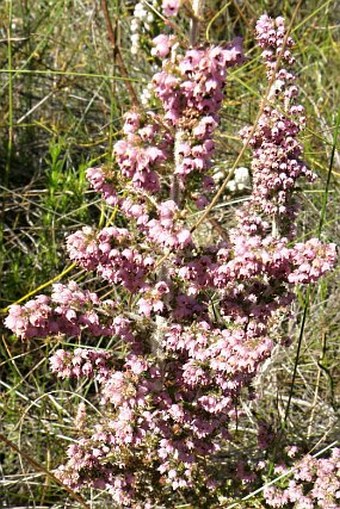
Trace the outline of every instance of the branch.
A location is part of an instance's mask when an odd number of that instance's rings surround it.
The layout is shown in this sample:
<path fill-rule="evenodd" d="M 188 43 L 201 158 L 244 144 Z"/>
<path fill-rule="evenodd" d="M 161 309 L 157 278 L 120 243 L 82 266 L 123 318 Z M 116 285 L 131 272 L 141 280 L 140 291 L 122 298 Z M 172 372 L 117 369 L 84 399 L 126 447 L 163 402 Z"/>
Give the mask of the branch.
<path fill-rule="evenodd" d="M 60 480 L 51 472 L 46 468 L 20 449 L 17 445 L 0 433 L 0 441 L 3 441 L 8 447 L 12 449 L 16 452 L 23 458 L 37 471 L 43 472 L 48 477 L 57 484 L 66 490 L 72 498 L 80 503 L 82 507 L 86 509 L 90 509 L 89 505 L 86 502 L 83 497 L 75 492 Z"/>
<path fill-rule="evenodd" d="M 135 91 L 131 83 L 128 72 L 126 67 L 119 47 L 116 43 L 116 37 L 113 28 L 109 13 L 107 4 L 107 0 L 101 0 L 101 4 L 104 15 L 109 39 L 113 50 L 114 59 L 116 59 L 117 65 L 121 74 L 126 80 L 126 84 L 132 103 L 135 107 L 140 108 L 139 100 Z"/>

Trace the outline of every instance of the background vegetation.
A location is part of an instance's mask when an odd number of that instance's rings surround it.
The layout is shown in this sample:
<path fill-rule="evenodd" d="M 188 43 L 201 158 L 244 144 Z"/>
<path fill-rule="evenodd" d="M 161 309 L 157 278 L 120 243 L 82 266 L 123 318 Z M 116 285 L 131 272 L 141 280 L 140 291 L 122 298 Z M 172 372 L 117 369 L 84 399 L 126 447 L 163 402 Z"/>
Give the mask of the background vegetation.
<path fill-rule="evenodd" d="M 127 79 L 139 93 L 151 79 L 153 62 L 144 51 L 131 56 L 129 30 L 135 1 L 109 0 L 108 6 L 121 54 L 129 76 L 122 76 L 108 36 L 100 0 L 7 0 L 0 3 L 0 269 L 1 274 L 0 305 L 3 316 L 9 304 L 49 288 L 52 281 L 62 280 L 67 271 L 80 284 L 84 275 L 72 267 L 64 252 L 64 235 L 86 224 L 109 222 L 110 211 L 87 186 L 84 176 L 86 167 L 111 161 L 112 145 L 119 138 L 122 116 L 130 106 Z M 57 381 L 49 373 L 48 356 L 61 345 L 56 340 L 22 343 L 2 328 L 0 346 L 0 431 L 13 445 L 0 440 L 0 507 L 67 508 L 79 505 L 40 468 L 50 471 L 63 461 L 65 449 L 75 432 L 74 418 L 78 403 L 85 398 L 93 402 L 93 387 Z M 240 444 L 235 443 L 234 454 L 246 446 L 250 454 L 256 447 L 256 425 L 263 414 L 275 432 L 285 421 L 286 431 L 309 451 L 316 452 L 336 440 L 337 430 L 339 364 L 337 335 L 340 318 L 338 306 L 340 296 L 337 270 L 314 287 L 300 292 L 290 320 L 281 326 L 294 340 L 290 349 L 278 348 L 259 376 L 256 385 L 262 400 L 254 407 L 244 403 L 245 417 L 240 424 Z M 307 111 L 308 124 L 303 136 L 306 161 L 321 177 L 314 185 L 299 190 L 302 211 L 299 227 L 301 239 L 319 235 L 325 241 L 338 242 L 340 234 L 337 223 L 339 207 L 340 158 L 337 148 L 340 122 L 338 70 L 340 66 L 338 0 L 321 1 L 307 0 L 301 2 L 293 27 L 302 101 Z M 254 47 L 253 29 L 256 19 L 265 11 L 274 16 L 281 14 L 289 20 L 297 2 L 238 1 L 212 0 L 207 3 L 205 36 L 212 41 L 228 40 L 237 34 L 244 37 L 247 59 L 245 65 L 231 73 L 223 114 L 223 126 L 219 140 L 219 150 L 223 160 L 222 171 L 228 170 L 242 146 L 236 132 L 256 116 L 263 85 L 263 69 L 259 61 L 259 53 Z M 227 227 L 232 220 L 234 203 L 246 196 L 226 197 L 215 210 L 216 217 Z M 103 494 L 88 493 L 88 501 L 95 507 L 107 499 Z M 236 507 L 263 507 L 260 494 Z M 202 226 L 202 235 L 210 230 L 207 224 Z M 151 35 L 157 35 L 158 28 L 155 22 Z"/>

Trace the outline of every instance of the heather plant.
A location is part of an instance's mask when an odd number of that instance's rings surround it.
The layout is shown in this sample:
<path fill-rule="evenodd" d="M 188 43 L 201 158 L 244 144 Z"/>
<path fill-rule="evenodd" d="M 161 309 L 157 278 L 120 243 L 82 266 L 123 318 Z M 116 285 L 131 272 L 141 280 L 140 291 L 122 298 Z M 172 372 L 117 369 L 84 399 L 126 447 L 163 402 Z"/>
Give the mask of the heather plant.
<path fill-rule="evenodd" d="M 81 338 L 81 346 L 73 350 L 58 349 L 50 359 L 50 369 L 58 378 L 92 379 L 98 388 L 100 417 L 82 406 L 78 416 L 80 436 L 67 450 L 68 459 L 57 471 L 58 478 L 73 491 L 86 487 L 106 490 L 118 507 L 171 507 L 183 500 L 195 507 L 206 507 L 239 497 L 263 478 L 260 467 L 251 474 L 240 464 L 221 473 L 220 454 L 233 440 L 232 424 L 238 421 L 240 398 L 255 398 L 251 384 L 276 343 L 286 346 L 290 340 L 278 332 L 278 324 L 294 300 L 296 285 L 314 283 L 335 264 L 335 246 L 314 238 L 298 243 L 296 229 L 298 206 L 295 195 L 296 184 L 303 177 L 311 181 L 316 177 L 303 161 L 299 135 L 305 124 L 304 109 L 299 103 L 292 51 L 293 42 L 281 17 L 274 19 L 264 15 L 257 21 L 255 35 L 267 71 L 268 87 L 255 125 L 241 130 L 244 146 L 251 149 L 252 190 L 248 202 L 237 210 L 233 228 L 227 231 L 219 224 L 213 243 L 198 234 L 202 218 L 207 218 L 216 199 L 216 184 L 213 178 L 216 136 L 229 70 L 245 61 L 239 37 L 224 45 L 200 45 L 198 26 L 201 15 L 199 2 L 194 2 L 189 44 L 175 33 L 159 34 L 154 40 L 152 54 L 162 62 L 148 89 L 149 108 L 140 109 L 137 105 L 125 115 L 121 139 L 114 144 L 114 163 L 90 168 L 86 173 L 91 186 L 112 208 L 114 222 L 101 229 L 86 226 L 67 237 L 66 246 L 71 261 L 117 290 L 108 299 L 73 282 L 54 285 L 51 296 L 39 295 L 22 306 L 12 305 L 5 325 L 22 339 L 54 337 Z M 337 452 L 336 448 L 329 463 L 307 457 L 300 463 L 293 482 L 315 483 L 308 500 L 322 504 L 335 483 Z M 295 504 L 303 490 L 290 486 L 288 491 L 265 490 L 264 496 L 270 507 L 281 507 L 278 502 Z M 96 347 L 97 337 L 114 338 L 121 346 L 120 356 L 111 348 Z M 162 2 L 163 16 L 177 16 L 181 2 Z M 271 441 L 262 428 L 259 432 L 259 447 L 267 448 Z M 316 493 L 319 477 L 324 479 L 322 495 Z M 195 225 L 189 220 L 192 213 L 202 215 Z M 309 474 L 301 473 L 306 463 Z"/>
<path fill-rule="evenodd" d="M 339 508 L 340 490 L 340 449 L 335 447 L 328 458 L 316 458 L 309 454 L 304 455 L 303 457 L 295 461 L 289 481 L 285 481 L 283 486 L 267 486 L 264 490 L 264 498 L 269 507 L 277 508 L 292 507 L 299 509 L 312 509 L 316 508 L 333 509 Z M 290 471 L 287 467 L 288 461 L 286 462 L 276 466 L 275 473 L 279 473 L 283 476 Z M 298 454 L 297 447 L 290 447 L 287 451 L 288 456 L 291 458 Z"/>

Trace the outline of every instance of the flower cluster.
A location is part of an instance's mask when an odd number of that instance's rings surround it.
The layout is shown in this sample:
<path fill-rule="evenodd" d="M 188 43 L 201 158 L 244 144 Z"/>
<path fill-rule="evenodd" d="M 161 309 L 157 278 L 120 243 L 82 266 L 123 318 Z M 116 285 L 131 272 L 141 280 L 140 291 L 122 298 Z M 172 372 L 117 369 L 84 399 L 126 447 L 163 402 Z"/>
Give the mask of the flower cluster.
<path fill-rule="evenodd" d="M 155 74 L 153 81 L 156 95 L 162 102 L 165 112 L 165 118 L 175 125 L 183 124 L 190 120 L 194 121 L 200 116 L 204 115 L 208 117 L 198 129 L 197 135 L 203 136 L 216 127 L 215 119 L 223 98 L 222 90 L 225 84 L 227 66 L 235 65 L 240 59 L 243 52 L 235 44 L 231 50 L 220 47 L 210 47 L 201 50 L 195 49 L 188 49 L 184 55 L 177 58 L 177 62 L 166 60 L 163 65 L 163 70 Z"/>
<path fill-rule="evenodd" d="M 158 192 L 160 187 L 158 174 L 155 170 L 167 159 L 167 145 L 172 139 L 162 138 L 161 143 L 157 144 L 156 137 L 159 130 L 155 124 L 149 124 L 142 127 L 140 116 L 137 112 L 130 112 L 126 117 L 123 131 L 126 135 L 126 139 L 118 141 L 114 147 L 114 151 L 121 174 L 131 180 L 132 185 L 138 188 L 151 192 Z"/>
<path fill-rule="evenodd" d="M 102 352 L 94 350 L 91 350 L 80 348 L 74 350 L 73 354 L 62 349 L 57 350 L 55 354 L 51 356 L 50 361 L 51 371 L 57 374 L 58 377 L 63 378 L 81 378 L 79 377 L 92 378 L 96 372 L 101 377 L 106 377 L 110 370 L 108 363 L 112 358 L 112 354 L 108 352 Z"/>
<path fill-rule="evenodd" d="M 146 33 L 150 31 L 151 25 L 154 21 L 154 14 L 152 11 L 148 10 L 144 3 L 145 2 L 137 2 L 135 6 L 133 14 L 133 18 L 131 22 L 131 52 L 133 55 L 137 54 L 140 48 L 140 38 Z M 153 0 L 152 5 L 155 9 L 159 8 L 159 0 Z"/>
<path fill-rule="evenodd" d="M 163 70 L 155 75 L 153 79 L 154 92 L 161 101 L 165 112 L 164 119 L 177 128 L 175 148 L 175 174 L 179 174 L 180 181 L 185 182 L 187 176 L 193 172 L 204 172 L 211 166 L 211 157 L 214 149 L 213 134 L 218 124 L 219 118 L 218 114 L 223 98 L 223 90 L 225 86 L 227 68 L 242 62 L 242 51 L 240 39 L 235 39 L 231 45 L 225 48 L 213 46 L 203 49 L 190 49 L 176 59 L 166 60 L 163 64 Z M 168 42 L 159 39 L 155 41 L 159 52 Z M 165 49 L 164 55 L 168 54 Z"/>
<path fill-rule="evenodd" d="M 251 207 L 255 210 L 269 216 L 282 226 L 282 222 L 293 225 L 296 213 L 296 206 L 291 198 L 297 179 L 304 176 L 311 181 L 316 177 L 301 159 L 302 147 L 296 138 L 305 125 L 304 108 L 297 103 L 298 89 L 295 84 L 296 76 L 288 69 L 294 62 L 294 58 L 291 53 L 291 48 L 294 44 L 292 39 L 287 37 L 283 18 L 279 17 L 274 20 L 263 14 L 257 23 L 256 28 L 256 35 L 259 45 L 263 50 L 262 55 L 268 71 L 269 87 L 265 106 L 250 140 L 250 144 L 254 151 L 252 166 L 254 190 Z M 250 131 L 247 127 L 240 133 L 244 140 L 248 139 Z"/>
<path fill-rule="evenodd" d="M 336 244 L 330 244 L 326 245 L 321 243 L 319 240 L 314 238 L 304 243 L 298 243 L 294 246 L 293 253 L 293 260 L 295 267 L 293 271 L 289 275 L 287 280 L 291 283 L 299 283 L 303 284 L 316 282 L 319 278 L 331 269 L 334 265 L 336 257 Z"/>
<path fill-rule="evenodd" d="M 154 55 L 164 58 L 163 69 L 153 77 L 153 86 L 160 113 L 131 111 L 125 115 L 122 138 L 115 145 L 116 166 L 88 169 L 87 176 L 91 184 L 116 211 L 117 225 L 108 226 L 99 231 L 86 227 L 66 238 L 69 257 L 87 271 L 92 271 L 116 288 L 115 301 L 102 301 L 98 295 L 80 290 L 76 284 L 55 285 L 51 298 L 40 296 L 23 306 L 12 306 L 5 324 L 23 338 L 53 334 L 114 336 L 123 345 L 124 357 L 92 349 L 58 350 L 51 359 L 51 368 L 60 378 L 87 376 L 95 380 L 103 410 L 102 416 L 92 429 L 68 450 L 68 462 L 57 471 L 61 479 L 73 489 L 88 487 L 106 489 L 120 507 L 147 508 L 161 504 L 174 505 L 182 497 L 195 506 L 203 500 L 208 504 L 216 503 L 221 486 L 214 475 L 216 453 L 231 438 L 227 427 L 237 416 L 237 406 L 243 390 L 249 388 L 262 363 L 270 357 L 274 343 L 273 332 L 279 314 L 293 301 L 293 285 L 315 282 L 335 264 L 335 246 L 323 244 L 317 239 L 296 244 L 291 225 L 295 208 L 292 194 L 298 177 L 310 174 L 300 159 L 301 148 L 296 138 L 303 124 L 301 108 L 293 103 L 295 95 L 290 87 L 294 76 L 278 67 L 279 57 L 292 65 L 291 40 L 286 37 L 283 21 L 262 17 L 257 26 L 257 35 L 268 69 L 278 91 L 270 100 L 283 101 L 280 107 L 269 105 L 265 107 L 251 138 L 253 188 L 248 205 L 237 212 L 235 226 L 210 245 L 202 235 L 193 235 L 187 223 L 186 212 L 197 206 L 197 192 L 202 206 L 212 181 L 210 169 L 228 67 L 242 62 L 242 50 L 238 38 L 229 46 L 182 48 L 169 36 L 158 36 L 154 42 Z M 163 10 L 170 15 L 175 14 L 179 2 L 163 1 Z M 235 180 L 250 185 L 243 168 Z"/>
<path fill-rule="evenodd" d="M 177 39 L 173 36 L 169 36 L 162 34 L 161 34 L 152 40 L 154 48 L 151 50 L 151 54 L 162 59 L 168 56 L 172 47 L 175 43 Z"/>
<path fill-rule="evenodd" d="M 264 491 L 265 502 L 271 507 L 278 508 L 293 507 L 297 509 L 338 509 L 340 501 L 340 448 L 334 448 L 329 458 L 316 458 L 308 454 L 298 461 L 293 466 L 292 475 L 287 487 L 283 488 L 274 486 L 266 487 Z"/>
<path fill-rule="evenodd" d="M 227 184 L 226 188 L 231 192 L 239 191 L 243 191 L 245 189 L 250 188 L 250 176 L 248 168 L 244 167 L 239 167 L 235 169 L 233 180 L 232 178 Z M 215 173 L 214 178 L 216 178 L 216 174 Z"/>
<path fill-rule="evenodd" d="M 67 248 L 69 253 L 70 259 L 75 261 L 82 267 L 88 270 L 96 270 L 99 276 L 106 280 L 116 284 L 121 284 L 131 292 L 143 287 L 146 274 L 152 269 L 155 259 L 151 256 L 144 256 L 138 251 L 129 247 L 131 243 L 131 236 L 127 230 L 123 228 L 109 227 L 102 229 L 97 235 L 91 227 L 84 227 L 83 229 L 69 236 L 67 240 Z"/>
<path fill-rule="evenodd" d="M 211 46 L 204 50 L 190 49 L 181 54 L 178 47 L 172 58 L 163 60 L 163 70 L 155 74 L 153 81 L 153 92 L 160 100 L 165 112 L 161 117 L 149 111 L 145 117 L 134 110 L 126 114 L 123 128 L 124 138 L 115 143 L 114 150 L 119 170 L 119 176 L 115 170 L 104 168 L 90 168 L 86 174 L 94 190 L 101 192 L 105 200 L 111 205 L 117 205 L 128 218 L 134 217 L 140 224 L 146 224 L 149 216 L 150 207 L 145 194 L 158 194 L 162 192 L 160 176 L 172 171 L 171 196 L 176 205 L 178 201 L 177 185 L 184 192 L 189 175 L 202 174 L 201 190 L 196 201 L 196 206 L 203 207 L 208 201 L 202 193 L 211 191 L 214 181 L 208 174 L 214 149 L 213 135 L 219 120 L 219 110 L 221 106 L 228 68 L 240 63 L 243 57 L 240 39 L 236 39 L 225 47 Z M 175 41 L 173 36 L 159 35 L 154 41 L 154 53 L 162 57 L 167 55 Z M 122 177 L 126 188 L 135 196 L 134 200 L 118 197 L 117 188 Z M 151 236 L 157 221 L 162 222 L 161 218 L 150 221 L 149 228 Z M 174 167 L 169 167 L 169 162 L 174 162 Z M 153 214 L 159 214 L 159 210 L 155 210 Z"/>
<path fill-rule="evenodd" d="M 15 305 L 11 306 L 9 313 L 5 321 L 5 325 L 21 338 L 44 337 L 51 335 L 64 334 L 70 336 L 77 336 L 85 332 L 92 336 L 115 335 L 115 328 L 113 321 L 113 315 L 115 311 L 115 303 L 111 300 L 102 300 L 96 293 L 82 290 L 75 282 L 71 281 L 68 285 L 54 284 L 51 297 L 40 295 L 23 306 Z"/>
<path fill-rule="evenodd" d="M 176 213 L 179 210 L 176 204 L 173 200 L 169 200 L 161 203 L 159 207 L 159 219 L 153 219 L 148 222 L 146 226 L 147 228 L 149 240 L 153 242 L 169 248 L 177 250 L 178 248 L 182 249 L 188 246 L 192 245 L 192 241 L 190 231 L 186 228 L 182 228 L 175 219 Z"/>
<path fill-rule="evenodd" d="M 86 174 L 88 180 L 93 189 L 98 192 L 101 192 L 104 199 L 109 205 L 114 206 L 118 203 L 118 198 L 115 186 L 110 182 L 111 176 L 109 171 L 105 171 L 102 167 L 94 167 L 87 169 Z"/>

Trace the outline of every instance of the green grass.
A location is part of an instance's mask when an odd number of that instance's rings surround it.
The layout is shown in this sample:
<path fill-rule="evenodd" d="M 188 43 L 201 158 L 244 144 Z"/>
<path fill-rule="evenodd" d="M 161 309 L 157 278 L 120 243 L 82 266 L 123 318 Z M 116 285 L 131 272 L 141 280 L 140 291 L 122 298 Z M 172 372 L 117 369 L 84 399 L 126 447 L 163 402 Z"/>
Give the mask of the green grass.
<path fill-rule="evenodd" d="M 99 2 L 68 0 L 10 0 L 0 3 L 0 268 L 1 274 L 0 305 L 2 309 L 25 296 L 48 290 L 52 281 L 65 280 L 67 273 L 80 282 L 85 276 L 71 266 L 64 249 L 64 235 L 84 225 L 108 222 L 111 213 L 88 188 L 85 178 L 86 167 L 112 160 L 112 145 L 119 136 L 122 115 L 129 108 L 130 96 L 109 43 Z M 65 448 L 76 435 L 74 420 L 76 407 L 83 397 L 94 403 L 90 387 L 57 381 L 48 371 L 48 358 L 59 346 L 55 340 L 24 342 L 18 341 L 2 328 L 0 347 L 0 432 L 26 454 L 26 458 L 8 445 L 0 442 L 0 507 L 14 506 L 63 508 L 82 506 L 67 493 L 47 475 L 27 460 L 27 455 L 46 470 L 52 470 L 63 461 Z M 255 415 L 251 406 L 241 425 L 255 431 L 257 419 L 267 416 L 278 433 L 285 421 L 285 432 L 295 440 L 317 451 L 336 439 L 336 414 L 339 405 L 338 392 L 339 269 L 335 269 L 314 288 L 299 291 L 290 322 L 281 324 L 295 339 L 291 347 L 275 350 L 272 361 L 260 375 L 256 386 L 261 396 Z M 301 2 L 293 28 L 297 46 L 295 52 L 302 96 L 309 124 L 302 137 L 306 163 L 318 173 L 319 181 L 298 191 L 302 209 L 299 219 L 300 240 L 315 235 L 326 241 L 339 242 L 338 220 L 340 203 L 339 104 L 338 70 L 340 66 L 339 31 L 335 0 L 320 2 Z M 255 119 L 261 96 L 264 72 L 254 47 L 252 28 L 257 17 L 265 11 L 272 15 L 283 14 L 289 21 L 296 3 L 261 1 L 227 2 L 216 0 L 207 11 L 210 40 L 222 41 L 240 33 L 244 38 L 248 57 L 242 68 L 232 71 L 223 112 L 223 130 L 219 145 L 226 167 L 231 167 L 241 149 L 236 130 Z M 132 2 L 111 0 L 110 10 L 131 82 L 138 92 L 151 75 L 150 64 L 142 55 L 133 61 L 129 51 L 128 33 Z M 84 495 L 93 508 L 105 504 L 106 497 L 89 492 Z M 232 208 L 216 208 L 216 217 L 227 226 Z M 260 493 L 248 501 L 240 502 L 238 507 L 263 507 Z M 255 448 L 253 431 L 247 437 L 250 452 Z M 250 156 L 245 152 L 241 164 L 247 164 Z M 199 231 L 203 234 L 208 225 L 202 224 Z"/>

